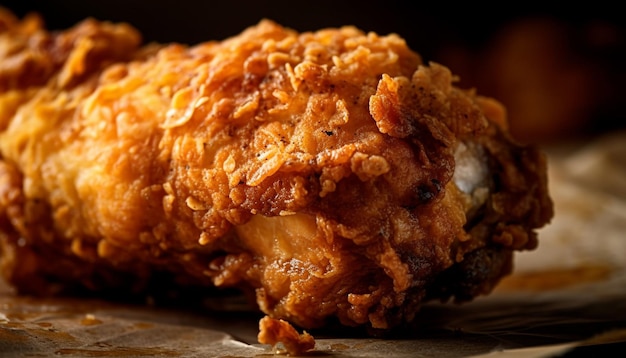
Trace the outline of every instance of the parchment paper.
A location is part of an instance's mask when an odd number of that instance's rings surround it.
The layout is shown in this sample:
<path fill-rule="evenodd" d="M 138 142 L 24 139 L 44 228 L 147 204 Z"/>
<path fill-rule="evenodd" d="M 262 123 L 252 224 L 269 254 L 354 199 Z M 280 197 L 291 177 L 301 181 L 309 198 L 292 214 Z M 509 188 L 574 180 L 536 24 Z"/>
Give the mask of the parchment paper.
<path fill-rule="evenodd" d="M 435 303 L 427 304 L 418 315 L 415 329 L 398 337 L 371 338 L 340 330 L 311 332 L 316 338 L 316 349 L 306 355 L 329 357 L 468 357 L 568 357 L 580 352 L 603 353 L 623 349 L 626 340 L 626 134 L 620 133 L 572 149 L 550 148 L 550 186 L 555 205 L 556 216 L 552 223 L 540 232 L 540 245 L 537 250 L 516 255 L 516 270 L 490 295 L 462 305 Z M 243 309 L 226 312 L 196 312 L 99 301 L 90 299 L 49 299 L 15 296 L 3 282 L 0 286 L 0 356 L 5 357 L 264 357 L 282 354 L 271 347 L 256 344 L 260 314 Z"/>

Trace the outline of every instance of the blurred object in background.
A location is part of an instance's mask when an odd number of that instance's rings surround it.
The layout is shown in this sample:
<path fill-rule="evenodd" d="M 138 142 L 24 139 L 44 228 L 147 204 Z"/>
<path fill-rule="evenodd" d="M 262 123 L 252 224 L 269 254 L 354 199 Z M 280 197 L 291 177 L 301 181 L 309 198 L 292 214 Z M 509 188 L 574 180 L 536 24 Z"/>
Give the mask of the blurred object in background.
<path fill-rule="evenodd" d="M 461 78 L 461 85 L 476 87 L 480 93 L 492 96 L 503 102 L 507 108 L 512 132 L 516 138 L 524 142 L 543 143 L 598 134 L 619 127 L 623 128 L 626 119 L 622 106 L 626 101 L 626 92 L 623 87 L 626 79 L 626 34 L 623 28 L 604 20 L 591 18 L 568 22 L 558 17 L 524 17 L 505 24 L 486 44 L 483 49 L 471 49 L 460 46 L 444 48 L 440 54 L 441 61 L 451 67 Z"/>

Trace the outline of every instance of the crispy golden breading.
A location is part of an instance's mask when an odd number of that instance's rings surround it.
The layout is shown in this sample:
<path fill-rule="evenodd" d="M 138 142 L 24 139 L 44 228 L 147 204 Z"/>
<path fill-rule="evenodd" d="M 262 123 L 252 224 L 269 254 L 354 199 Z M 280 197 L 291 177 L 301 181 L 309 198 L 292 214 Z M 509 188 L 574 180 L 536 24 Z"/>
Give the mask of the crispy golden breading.
<path fill-rule="evenodd" d="M 35 16 L 20 21 L 0 11 L 0 245 L 2 274 L 23 293 L 56 294 L 72 289 L 142 291 L 158 274 L 167 273 L 179 285 L 236 287 L 253 294 L 261 311 L 305 328 L 320 327 L 333 318 L 349 326 L 364 325 L 384 329 L 412 320 L 423 300 L 456 298 L 463 301 L 488 292 L 511 269 L 512 251 L 534 248 L 537 243 L 535 231 L 552 217 L 552 205 L 546 189 L 546 162 L 537 149 L 515 145 L 506 134 L 505 110 L 497 102 L 454 87 L 450 70 L 438 64 L 425 65 L 398 35 L 381 36 L 347 27 L 300 34 L 266 20 L 223 42 L 209 42 L 190 47 L 175 44 L 141 47 L 139 34 L 129 26 L 87 20 L 64 32 L 47 33 Z"/>
<path fill-rule="evenodd" d="M 268 344 L 276 347 L 281 343 L 288 354 L 296 356 L 314 349 L 315 345 L 314 337 L 306 332 L 298 333 L 296 329 L 286 321 L 274 319 L 266 316 L 259 321 L 259 330 L 258 341 L 262 344 Z"/>

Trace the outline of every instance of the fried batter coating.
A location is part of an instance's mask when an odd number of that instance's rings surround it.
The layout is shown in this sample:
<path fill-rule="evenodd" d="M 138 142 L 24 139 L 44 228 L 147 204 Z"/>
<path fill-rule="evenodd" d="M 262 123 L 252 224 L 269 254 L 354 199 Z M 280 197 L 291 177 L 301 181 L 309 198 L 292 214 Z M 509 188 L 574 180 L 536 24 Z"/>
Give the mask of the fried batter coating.
<path fill-rule="evenodd" d="M 270 344 L 276 349 L 280 343 L 288 353 L 296 356 L 314 349 L 315 345 L 315 340 L 308 332 L 298 333 L 296 329 L 287 322 L 282 320 L 273 319 L 267 316 L 266 316 L 259 321 L 259 330 L 258 341 L 262 344 Z"/>
<path fill-rule="evenodd" d="M 35 16 L 20 20 L 0 11 L 0 269 L 5 278 L 22 292 L 49 295 L 79 288 L 102 292 L 114 290 L 140 292 L 159 274 L 168 273 L 178 285 L 236 287 L 252 293 L 260 310 L 304 328 L 320 327 L 334 319 L 345 325 L 386 329 L 412 320 L 424 299 L 465 300 L 488 293 L 511 268 L 513 250 L 533 249 L 537 245 L 536 230 L 552 218 L 552 205 L 547 192 L 545 158 L 536 148 L 517 146 L 507 135 L 505 111 L 496 101 L 453 86 L 455 78 L 445 66 L 424 63 L 397 35 L 380 36 L 350 27 L 299 33 L 266 20 L 222 42 L 207 42 L 191 47 L 175 44 L 142 46 L 138 32 L 129 26 L 87 20 L 64 32 L 47 32 Z"/>

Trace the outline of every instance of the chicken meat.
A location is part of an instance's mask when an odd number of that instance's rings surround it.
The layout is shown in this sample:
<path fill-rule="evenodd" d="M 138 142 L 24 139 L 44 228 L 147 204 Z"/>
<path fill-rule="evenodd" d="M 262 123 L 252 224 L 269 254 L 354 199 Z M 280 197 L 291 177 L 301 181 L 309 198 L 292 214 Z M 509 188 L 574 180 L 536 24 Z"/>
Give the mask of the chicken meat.
<path fill-rule="evenodd" d="M 65 31 L 48 31 L 36 14 L 19 19 L 6 10 L 0 11 L 0 272 L 21 294 L 55 295 L 82 290 L 99 293 L 144 291 L 165 286 L 235 288 L 247 293 L 262 313 L 307 329 L 334 323 L 385 330 L 412 320 L 425 300 L 466 301 L 488 292 L 512 269 L 513 251 L 535 249 L 538 229 L 551 220 L 552 204 L 547 191 L 546 158 L 537 148 L 517 144 L 508 133 L 505 108 L 495 100 L 477 95 L 474 90 L 457 88 L 451 70 L 437 63 L 426 63 L 397 35 L 370 34 L 351 26 L 299 33 L 266 19 L 231 38 L 197 44 L 142 44 L 141 36 L 132 26 L 88 19 Z"/>

